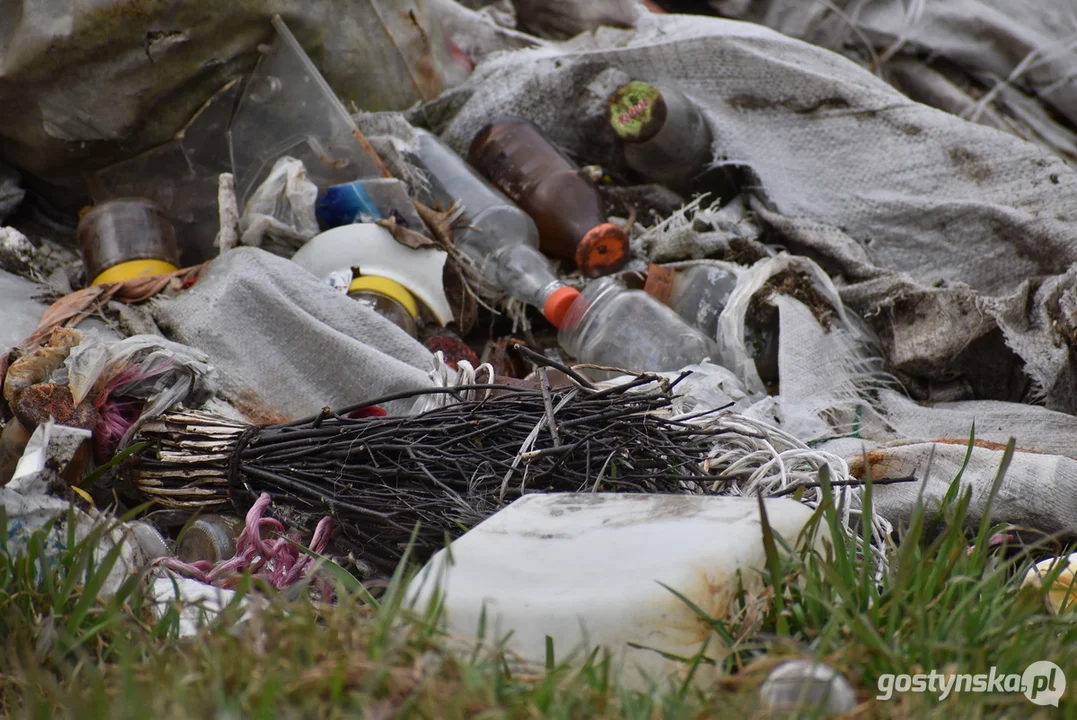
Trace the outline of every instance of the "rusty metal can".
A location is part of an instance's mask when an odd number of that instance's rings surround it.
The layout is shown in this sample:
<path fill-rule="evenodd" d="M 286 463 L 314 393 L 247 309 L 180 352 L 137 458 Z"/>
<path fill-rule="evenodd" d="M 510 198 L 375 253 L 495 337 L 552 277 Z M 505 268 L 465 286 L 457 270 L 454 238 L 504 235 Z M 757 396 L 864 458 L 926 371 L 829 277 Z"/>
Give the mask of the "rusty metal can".
<path fill-rule="evenodd" d="M 130 280 L 136 278 L 173 272 L 178 269 L 179 256 L 174 227 L 162 208 L 154 202 L 138 197 L 110 201 L 93 207 L 79 221 L 78 232 L 87 278 L 91 285 Z"/>

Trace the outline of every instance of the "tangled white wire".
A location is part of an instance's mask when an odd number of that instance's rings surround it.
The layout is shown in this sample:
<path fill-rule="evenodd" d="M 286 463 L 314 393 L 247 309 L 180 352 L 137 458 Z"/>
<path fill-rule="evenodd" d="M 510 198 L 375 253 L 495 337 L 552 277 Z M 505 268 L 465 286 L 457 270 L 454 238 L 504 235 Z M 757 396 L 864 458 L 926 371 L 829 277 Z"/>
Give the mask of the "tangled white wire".
<path fill-rule="evenodd" d="M 694 418 L 689 414 L 677 418 L 713 429 L 729 431 L 711 451 L 703 464 L 703 470 L 718 476 L 711 489 L 735 496 L 761 496 L 790 495 L 798 486 L 806 486 L 800 501 L 815 509 L 824 498 L 819 484 L 819 471 L 824 467 L 828 468 L 831 479 L 837 483 L 833 488 L 836 506 L 843 528 L 865 557 L 870 553 L 877 575 L 886 571 L 887 540 L 894 529 L 891 524 L 873 511 L 868 521 L 871 527 L 871 548 L 863 548 L 862 536 L 858 530 L 864 520 L 863 513 L 862 488 L 839 484 L 856 480 L 851 475 L 847 462 L 839 456 L 811 448 L 793 436 L 770 424 L 730 411 Z"/>
<path fill-rule="evenodd" d="M 455 370 L 446 363 L 442 350 L 434 354 L 432 370 L 428 374 L 435 387 L 448 388 L 480 384 L 492 384 L 496 375 L 491 363 L 484 363 L 475 368 L 466 360 L 457 361 Z M 415 410 L 416 414 L 452 405 L 460 400 L 471 401 L 488 397 L 491 391 L 470 389 L 456 394 L 446 393 L 425 394 Z"/>

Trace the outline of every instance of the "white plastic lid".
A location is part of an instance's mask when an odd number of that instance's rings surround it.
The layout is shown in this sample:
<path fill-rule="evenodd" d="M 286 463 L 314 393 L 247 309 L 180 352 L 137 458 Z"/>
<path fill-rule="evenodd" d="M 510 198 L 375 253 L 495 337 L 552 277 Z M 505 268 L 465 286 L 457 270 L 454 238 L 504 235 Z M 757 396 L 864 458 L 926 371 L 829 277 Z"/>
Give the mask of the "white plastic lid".
<path fill-rule="evenodd" d="M 398 283 L 409 291 L 430 310 L 439 323 L 445 326 L 455 318 L 444 290 L 443 273 L 448 254 L 436 248 L 412 249 L 399 243 L 388 230 L 376 224 L 358 223 L 339 227 L 317 235 L 296 252 L 292 260 L 323 280 L 339 269 L 358 267 L 361 274 L 383 277 Z"/>

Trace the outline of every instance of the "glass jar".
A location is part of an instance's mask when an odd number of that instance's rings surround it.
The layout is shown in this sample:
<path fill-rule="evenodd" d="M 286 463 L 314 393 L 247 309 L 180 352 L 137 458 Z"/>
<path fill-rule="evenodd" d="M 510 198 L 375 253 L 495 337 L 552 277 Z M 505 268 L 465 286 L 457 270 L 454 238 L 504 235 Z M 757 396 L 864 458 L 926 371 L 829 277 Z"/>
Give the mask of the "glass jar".
<path fill-rule="evenodd" d="M 176 557 L 184 562 L 208 561 L 215 564 L 231 558 L 235 555 L 237 540 L 244 527 L 244 520 L 234 516 L 217 514 L 207 514 L 194 521 L 187 529 L 176 548 Z"/>
<path fill-rule="evenodd" d="M 139 198 L 113 200 L 93 207 L 80 220 L 77 232 L 82 251 L 87 281 L 93 285 L 131 280 L 135 278 L 175 272 L 178 268 L 179 257 L 174 228 L 161 207 L 152 201 Z"/>
<path fill-rule="evenodd" d="M 395 324 L 415 339 L 418 335 L 419 306 L 414 296 L 402 285 L 392 280 L 382 277 L 361 275 L 353 279 L 348 288 L 348 296 L 378 313 Z"/>

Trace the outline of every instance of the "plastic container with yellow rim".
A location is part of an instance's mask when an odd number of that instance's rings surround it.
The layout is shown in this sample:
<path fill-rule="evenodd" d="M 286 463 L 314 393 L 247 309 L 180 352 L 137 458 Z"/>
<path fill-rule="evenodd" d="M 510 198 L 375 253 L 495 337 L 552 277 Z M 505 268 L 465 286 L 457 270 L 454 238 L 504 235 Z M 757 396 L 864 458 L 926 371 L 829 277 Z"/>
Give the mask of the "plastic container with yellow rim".
<path fill-rule="evenodd" d="M 354 278 L 349 287 L 348 296 L 369 307 L 391 321 L 413 337 L 417 337 L 418 333 L 417 321 L 419 316 L 419 306 L 414 296 L 401 284 L 388 278 L 375 276 L 359 276 Z"/>
<path fill-rule="evenodd" d="M 178 267 L 166 261 L 148 259 L 150 260 L 134 260 L 118 264 L 106 270 L 93 279 L 92 285 L 120 282 L 124 282 L 132 279 L 176 272 Z"/>
<path fill-rule="evenodd" d="M 174 228 L 161 207 L 148 199 L 130 198 L 110 201 L 91 208 L 80 220 L 78 230 L 87 279 L 92 279 L 92 284 L 120 282 L 136 278 L 173 272 L 178 269 L 179 257 Z"/>

